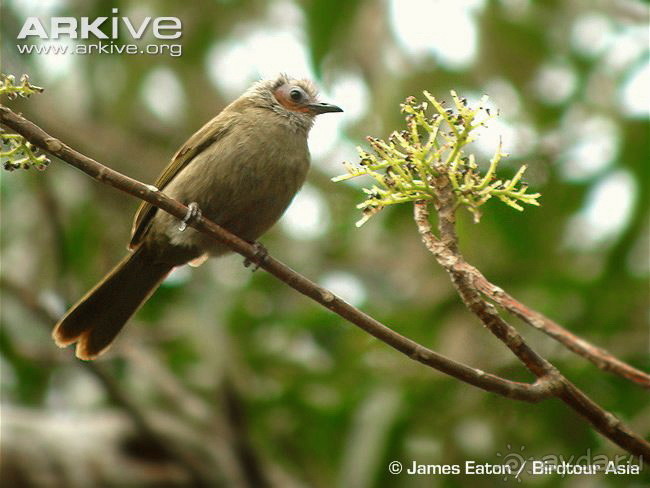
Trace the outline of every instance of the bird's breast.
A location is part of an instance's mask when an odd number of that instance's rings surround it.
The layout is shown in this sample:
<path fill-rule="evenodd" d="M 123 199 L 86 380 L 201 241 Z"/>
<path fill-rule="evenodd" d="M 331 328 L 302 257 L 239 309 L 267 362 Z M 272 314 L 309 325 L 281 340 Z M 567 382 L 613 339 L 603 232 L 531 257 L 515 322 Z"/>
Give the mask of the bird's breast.
<path fill-rule="evenodd" d="M 246 240 L 254 241 L 278 220 L 304 182 L 309 165 L 309 156 L 306 134 L 289 130 L 284 127 L 260 122 L 239 125 L 199 154 L 173 179 L 165 190 L 168 195 L 185 203 L 196 202 L 206 217 Z M 160 213 L 156 216 L 173 245 L 197 246 L 215 254 L 221 254 L 224 248 L 189 228 L 183 233 L 178 232 L 178 222 L 166 213 Z"/>

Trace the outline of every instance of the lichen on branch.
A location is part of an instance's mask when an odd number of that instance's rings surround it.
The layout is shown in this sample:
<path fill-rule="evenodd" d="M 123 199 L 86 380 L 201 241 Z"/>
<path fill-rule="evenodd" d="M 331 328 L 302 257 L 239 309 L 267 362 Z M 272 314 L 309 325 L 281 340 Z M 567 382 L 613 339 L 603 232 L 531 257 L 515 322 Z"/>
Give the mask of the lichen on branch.
<path fill-rule="evenodd" d="M 43 154 L 40 154 L 37 148 L 27 141 L 21 135 L 8 133 L 0 128 L 0 164 L 5 170 L 12 171 L 18 169 L 27 169 L 34 167 L 39 170 L 43 170 L 49 165 L 50 161 L 48 157 Z M 17 98 L 18 96 L 26 98 L 36 93 L 41 93 L 44 89 L 31 84 L 27 75 L 22 75 L 17 85 L 13 75 L 7 75 L 3 73 L 0 76 L 0 96 L 6 96 L 11 100 Z"/>
<path fill-rule="evenodd" d="M 386 206 L 402 203 L 436 199 L 433 178 L 446 175 L 453 188 L 457 206 L 464 206 L 472 213 L 476 223 L 481 219 L 480 207 L 494 196 L 511 207 L 523 211 L 523 204 L 538 205 L 539 193 L 528 193 L 528 185 L 521 180 L 527 166 L 522 165 L 512 178 L 503 180 L 497 176 L 498 163 L 506 156 L 499 145 L 485 172 L 480 171 L 475 155 L 466 151 L 466 146 L 475 140 L 477 131 L 496 115 L 486 108 L 487 96 L 483 97 L 476 108 L 470 107 L 465 98 L 461 98 L 452 90 L 453 108 L 445 109 L 444 104 L 425 91 L 425 100 L 420 102 L 414 97 L 409 97 L 400 107 L 405 116 L 407 129 L 400 131 L 394 131 L 386 141 L 372 137 L 367 138 L 371 148 L 371 152 L 358 148 L 360 159 L 357 164 L 344 163 L 348 174 L 335 177 L 332 181 L 341 181 L 368 175 L 376 181 L 371 187 L 362 189 L 368 195 L 365 201 L 356 206 L 364 211 L 358 227 Z"/>

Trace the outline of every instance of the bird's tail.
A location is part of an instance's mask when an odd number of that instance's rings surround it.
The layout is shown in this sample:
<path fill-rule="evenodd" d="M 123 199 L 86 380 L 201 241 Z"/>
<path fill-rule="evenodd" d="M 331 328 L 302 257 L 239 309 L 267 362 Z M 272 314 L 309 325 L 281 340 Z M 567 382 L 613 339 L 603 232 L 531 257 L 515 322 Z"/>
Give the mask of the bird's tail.
<path fill-rule="evenodd" d="M 133 253 L 127 256 L 102 280 L 73 306 L 56 325 L 51 335 L 59 347 L 65 347 L 76 342 L 76 357 L 86 360 L 94 359 L 106 350 L 128 320 L 157 288 L 174 266 L 169 264 L 157 263 L 147 256 L 146 250 L 142 246 Z"/>

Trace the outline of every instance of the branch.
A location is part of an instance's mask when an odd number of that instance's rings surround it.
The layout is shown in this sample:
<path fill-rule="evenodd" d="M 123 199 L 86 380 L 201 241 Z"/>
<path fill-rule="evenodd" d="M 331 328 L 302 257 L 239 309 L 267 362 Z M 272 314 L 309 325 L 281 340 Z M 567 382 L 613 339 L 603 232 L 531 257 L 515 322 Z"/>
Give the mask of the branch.
<path fill-rule="evenodd" d="M 439 218 L 438 220 L 439 238 L 432 233 L 427 202 L 416 202 L 414 206 L 415 221 L 424 244 L 450 276 L 459 294 L 468 308 L 480 319 L 482 323 L 514 353 L 524 365 L 540 379 L 546 379 L 555 386 L 552 390 L 554 396 L 560 399 L 585 418 L 603 435 L 630 453 L 647 458 L 650 453 L 650 444 L 631 430 L 612 414 L 604 410 L 565 377 L 550 363 L 529 347 L 519 333 L 509 324 L 499 316 L 494 306 L 483 299 L 479 290 L 473 282 L 476 270 L 464 260 L 458 249 L 458 243 L 455 231 L 455 218 L 453 192 L 446 176 L 442 175 L 432 180 L 437 192 L 435 203 Z"/>
<path fill-rule="evenodd" d="M 415 204 L 415 218 L 418 230 L 426 247 L 449 274 L 458 292 L 466 306 L 484 323 L 495 336 L 505 343 L 527 368 L 538 378 L 548 378 L 552 381 L 557 383 L 560 377 L 559 372 L 546 360 L 540 356 L 527 345 L 517 330 L 500 317 L 494 306 L 483 300 L 480 294 L 473 286 L 467 272 L 467 264 L 459 252 L 457 239 L 454 227 L 455 223 L 453 194 L 445 175 L 432 179 L 435 188 L 439 190 L 439 194 L 436 204 L 439 217 L 439 226 L 441 238 L 437 238 L 431 231 L 427 206 L 423 201 Z"/>
<path fill-rule="evenodd" d="M 544 379 L 529 384 L 507 380 L 455 361 L 437 353 L 396 332 L 333 294 L 269 255 L 260 258 L 257 248 L 203 217 L 199 217 L 188 224 L 199 231 L 221 242 L 299 292 L 317 302 L 412 359 L 484 390 L 522 401 L 538 402 L 552 395 L 552 386 Z M 117 172 L 78 152 L 51 136 L 38 126 L 4 106 L 0 105 L 0 122 L 25 137 L 28 141 L 101 182 L 148 202 L 182 220 L 187 215 L 188 207 L 168 197 L 154 187 L 142 183 Z"/>
<path fill-rule="evenodd" d="M 489 282 L 481 272 L 475 268 L 471 267 L 467 270 L 472 276 L 472 281 L 478 290 L 503 308 L 529 325 L 541 331 L 559 342 L 572 351 L 588 360 L 601 369 L 618 375 L 636 383 L 650 390 L 650 375 L 620 360 L 604 349 L 594 345 L 582 338 L 577 336 L 552 320 L 540 313 L 524 305 L 499 287 Z"/>
<path fill-rule="evenodd" d="M 607 351 L 594 345 L 570 332 L 555 322 L 518 301 L 499 287 L 489 282 L 478 269 L 463 261 L 455 263 L 457 269 L 466 275 L 466 282 L 471 284 L 474 290 L 482 293 L 502 307 L 528 324 L 552 337 L 577 354 L 584 357 L 603 370 L 612 372 L 630 380 L 646 388 L 650 388 L 650 375 L 620 360 Z M 453 218 L 453 206 L 452 202 L 447 202 L 438 210 L 443 213 L 440 219 L 440 225 L 444 227 L 444 232 L 441 231 L 441 236 L 447 236 L 444 245 L 431 234 L 428 224 L 428 214 L 423 209 L 423 203 L 416 204 L 416 222 L 426 246 L 432 252 L 440 254 L 441 259 L 446 253 L 446 247 L 451 254 L 447 259 L 459 256 L 455 234 Z M 452 215 L 445 214 L 446 209 L 451 209 Z"/>
<path fill-rule="evenodd" d="M 646 388 L 650 388 L 650 375 L 631 366 L 615 357 L 610 353 L 573 334 L 545 316 L 529 308 L 486 279 L 479 270 L 463 261 L 463 273 L 467 275 L 465 282 L 471 284 L 474 291 L 481 292 L 526 323 L 540 330 L 561 343 L 570 350 L 587 359 L 603 370 L 612 372 L 637 383 Z M 452 256 L 460 256 L 455 231 L 455 198 L 451 188 L 447 188 L 449 182 L 445 176 L 432 179 L 438 184 L 434 185 L 438 191 L 436 205 L 440 218 L 439 223 L 441 240 Z M 416 204 L 416 220 L 420 229 L 424 215 L 417 216 L 424 204 Z"/>
<path fill-rule="evenodd" d="M 552 396 L 560 398 L 584 416 L 604 435 L 627 451 L 640 456 L 650 457 L 650 444 L 629 430 L 612 415 L 601 409 L 564 378 L 555 368 L 529 348 L 513 329 L 494 319 L 494 332 L 500 334 L 509 346 L 537 377 L 537 382 L 530 384 L 510 381 L 457 362 L 443 356 L 392 330 L 385 325 L 347 303 L 328 290 L 319 286 L 271 256 L 260 257 L 255 246 L 246 242 L 205 218 L 201 217 L 188 224 L 199 231 L 225 244 L 231 249 L 255 263 L 277 278 L 410 358 L 484 390 L 522 401 L 537 402 Z M 6 107 L 0 105 L 0 122 L 23 136 L 34 145 L 54 155 L 99 181 L 146 201 L 181 220 L 187 215 L 188 207 L 166 196 L 157 189 L 114 171 L 74 150 L 48 134 L 39 127 Z M 493 306 L 486 303 L 482 308 L 492 315 Z M 448 239 L 452 248 L 456 241 L 447 235 L 442 240 Z"/>

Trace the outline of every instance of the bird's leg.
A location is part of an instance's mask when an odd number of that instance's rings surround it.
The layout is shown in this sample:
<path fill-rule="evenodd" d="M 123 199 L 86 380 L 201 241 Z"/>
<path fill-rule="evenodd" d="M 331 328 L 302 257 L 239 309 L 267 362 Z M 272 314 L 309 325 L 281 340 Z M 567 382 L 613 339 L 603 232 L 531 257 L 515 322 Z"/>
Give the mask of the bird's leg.
<path fill-rule="evenodd" d="M 201 217 L 202 213 L 197 203 L 196 202 L 192 202 L 188 204 L 188 209 L 187 213 L 181 222 L 178 229 L 181 233 L 185 230 L 189 224 L 195 221 Z"/>
<path fill-rule="evenodd" d="M 268 256 L 268 250 L 260 242 L 255 241 L 250 243 L 255 247 L 255 254 L 253 262 L 249 258 L 245 258 L 243 265 L 248 268 L 254 262 L 254 266 L 251 271 L 254 272 L 264 263 Z"/>

